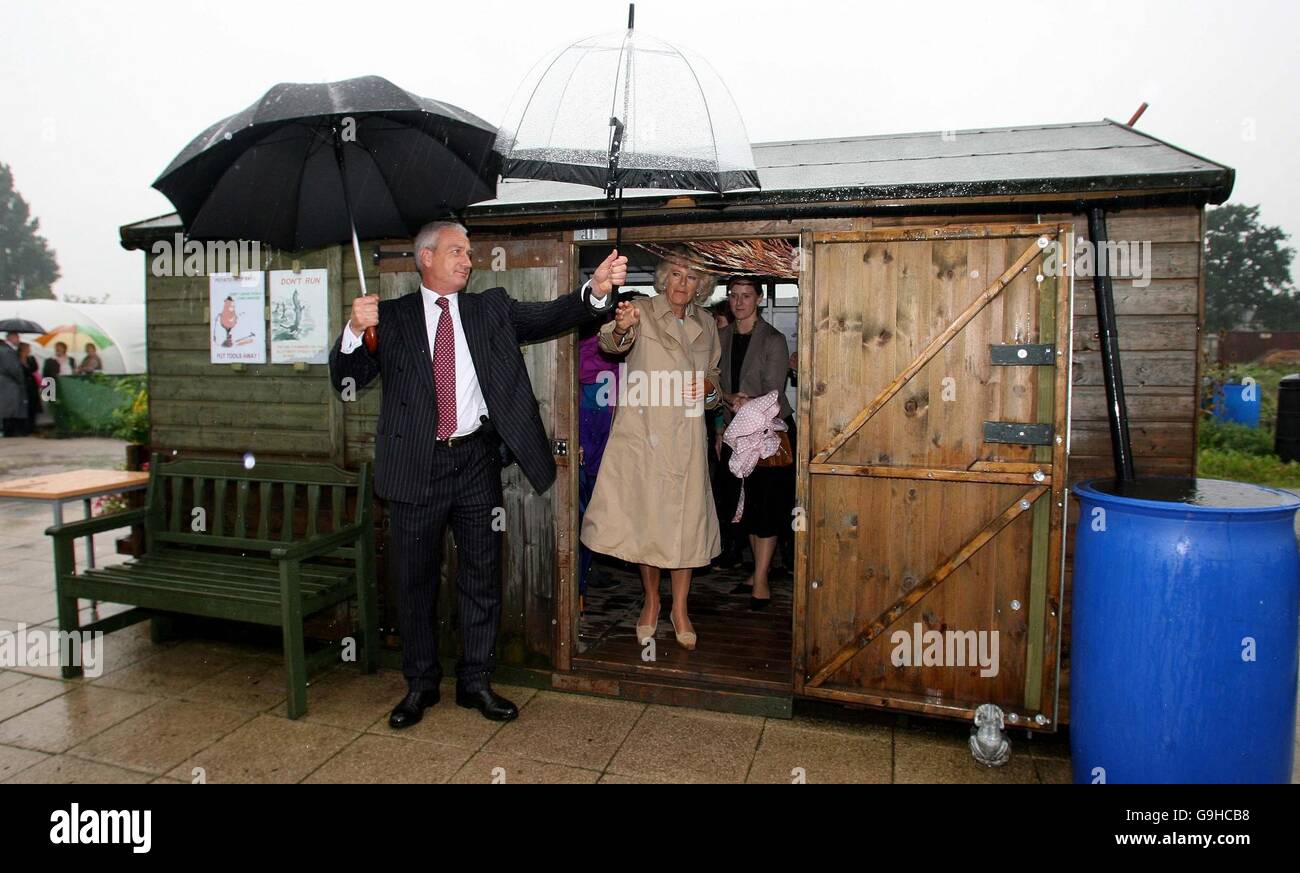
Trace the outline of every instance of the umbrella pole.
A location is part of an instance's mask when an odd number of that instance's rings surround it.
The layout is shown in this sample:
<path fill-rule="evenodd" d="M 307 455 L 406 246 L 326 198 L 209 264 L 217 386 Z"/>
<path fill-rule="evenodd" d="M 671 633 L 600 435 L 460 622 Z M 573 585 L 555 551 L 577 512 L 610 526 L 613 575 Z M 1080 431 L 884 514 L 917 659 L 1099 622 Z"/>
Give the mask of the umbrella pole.
<path fill-rule="evenodd" d="M 336 123 L 333 128 L 333 144 L 341 182 L 351 235 L 352 246 L 358 272 L 362 297 L 368 294 L 365 278 L 363 261 L 346 179 L 344 151 L 340 132 Z M 374 327 L 368 327 L 364 333 L 364 342 L 370 353 L 376 353 L 378 346 L 377 333 Z"/>

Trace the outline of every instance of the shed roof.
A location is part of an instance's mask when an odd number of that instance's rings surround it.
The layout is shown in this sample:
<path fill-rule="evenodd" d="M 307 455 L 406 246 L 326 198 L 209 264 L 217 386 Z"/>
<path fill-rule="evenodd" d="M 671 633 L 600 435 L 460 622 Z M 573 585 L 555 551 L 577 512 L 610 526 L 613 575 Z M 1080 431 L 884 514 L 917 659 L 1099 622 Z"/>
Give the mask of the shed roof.
<path fill-rule="evenodd" d="M 762 190 L 694 194 L 697 204 L 720 203 L 742 205 L 1041 194 L 1069 195 L 1097 191 L 1141 192 L 1158 189 L 1181 189 L 1201 194 L 1208 203 L 1223 203 L 1231 193 L 1236 171 L 1110 119 L 1093 122 L 759 143 L 752 146 Z M 506 179 L 498 187 L 498 198 L 469 207 L 465 218 L 561 213 L 605 206 L 604 193 L 590 187 L 556 182 Z M 179 229 L 179 221 L 173 214 L 122 227 L 123 246 Z M 625 191 L 625 204 L 632 208 L 688 192 L 638 189 Z"/>

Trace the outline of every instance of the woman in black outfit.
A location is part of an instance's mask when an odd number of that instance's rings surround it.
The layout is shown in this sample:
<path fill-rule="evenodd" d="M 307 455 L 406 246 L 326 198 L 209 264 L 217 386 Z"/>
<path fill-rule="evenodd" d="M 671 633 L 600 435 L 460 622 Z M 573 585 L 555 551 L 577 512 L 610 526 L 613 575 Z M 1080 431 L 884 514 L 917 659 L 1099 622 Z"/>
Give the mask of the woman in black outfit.
<path fill-rule="evenodd" d="M 735 320 L 720 335 L 721 350 L 720 377 L 726 422 L 748 400 L 775 391 L 779 394 L 780 414 L 793 434 L 792 412 L 785 391 L 790 355 L 785 337 L 758 314 L 763 292 L 761 281 L 754 277 L 733 277 L 728 283 L 728 297 Z M 747 535 L 754 557 L 754 573 L 750 580 L 738 587 L 735 593 L 750 592 L 750 609 L 764 609 L 770 602 L 769 572 L 779 535 L 790 527 L 794 493 L 793 467 L 759 467 L 745 480 L 744 513 L 739 523 L 740 530 Z M 729 472 L 730 448 L 723 446 L 720 480 L 726 487 L 720 521 L 724 523 L 733 517 L 740 490 L 740 481 Z"/>

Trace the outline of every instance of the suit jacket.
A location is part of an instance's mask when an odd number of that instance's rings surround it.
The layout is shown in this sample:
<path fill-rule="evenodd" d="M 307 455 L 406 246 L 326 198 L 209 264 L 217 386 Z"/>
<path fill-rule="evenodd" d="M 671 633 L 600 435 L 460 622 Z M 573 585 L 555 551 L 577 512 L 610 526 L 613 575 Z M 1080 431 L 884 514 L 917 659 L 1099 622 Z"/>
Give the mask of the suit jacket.
<path fill-rule="evenodd" d="M 375 438 L 375 494 L 386 500 L 423 504 L 431 499 L 431 472 L 438 411 L 421 291 L 379 303 L 378 352 L 373 356 L 364 345 L 349 354 L 341 354 L 342 331 L 330 352 L 330 377 L 335 390 L 343 391 L 343 379 L 352 378 L 358 390 L 382 375 L 383 393 Z M 578 291 L 545 303 L 518 302 L 499 286 L 480 293 L 461 292 L 458 305 L 462 327 L 493 427 L 517 460 L 523 472 L 539 493 L 547 490 L 555 479 L 555 463 L 519 344 L 553 337 L 600 313 L 584 304 Z"/>
<path fill-rule="evenodd" d="M 789 369 L 790 352 L 784 335 L 760 316 L 755 323 L 742 366 L 736 392 L 730 391 L 732 340 L 735 335 L 735 322 L 719 332 L 721 350 L 720 373 L 722 388 L 730 393 L 743 393 L 752 398 L 761 396 L 771 391 L 778 391 L 781 418 L 787 418 L 793 413 L 784 389 Z M 724 408 L 724 419 L 729 423 L 733 413 Z"/>

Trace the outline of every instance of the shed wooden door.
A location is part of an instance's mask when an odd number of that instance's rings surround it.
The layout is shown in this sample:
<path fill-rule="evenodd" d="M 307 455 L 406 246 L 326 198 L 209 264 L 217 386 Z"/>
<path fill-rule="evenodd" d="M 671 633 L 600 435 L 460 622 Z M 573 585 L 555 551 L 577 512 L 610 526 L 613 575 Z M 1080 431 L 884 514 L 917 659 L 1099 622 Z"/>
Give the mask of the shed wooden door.
<path fill-rule="evenodd" d="M 1069 225 L 982 225 L 806 234 L 801 324 L 812 345 L 800 349 L 799 495 L 807 516 L 799 537 L 802 576 L 796 589 L 795 690 L 801 696 L 966 718 L 982 703 L 994 702 L 1025 727 L 1055 730 L 1070 348 L 1069 260 L 1052 254 L 1073 251 Z"/>

